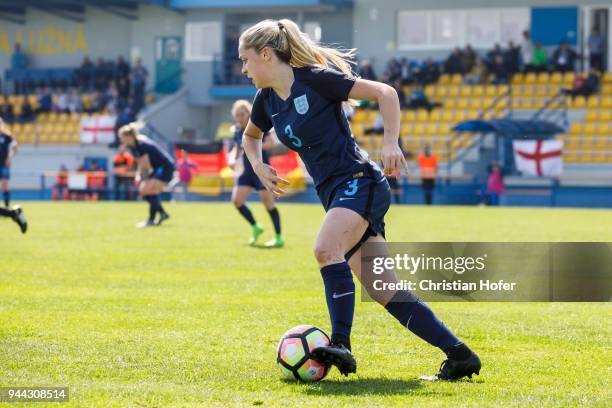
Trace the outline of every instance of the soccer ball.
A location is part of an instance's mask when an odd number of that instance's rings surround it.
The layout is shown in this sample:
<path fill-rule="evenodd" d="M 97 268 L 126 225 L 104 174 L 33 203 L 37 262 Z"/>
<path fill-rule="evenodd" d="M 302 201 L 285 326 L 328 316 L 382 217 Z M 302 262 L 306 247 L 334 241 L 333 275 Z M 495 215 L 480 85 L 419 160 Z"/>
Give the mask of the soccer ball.
<path fill-rule="evenodd" d="M 325 366 L 311 359 L 311 351 L 318 347 L 328 346 L 330 343 L 330 339 L 324 331 L 314 326 L 308 325 L 299 325 L 288 330 L 281 338 L 277 348 L 277 362 L 284 377 L 289 380 L 297 380 L 309 382 L 321 380 L 326 376 L 329 370 L 329 366 Z"/>

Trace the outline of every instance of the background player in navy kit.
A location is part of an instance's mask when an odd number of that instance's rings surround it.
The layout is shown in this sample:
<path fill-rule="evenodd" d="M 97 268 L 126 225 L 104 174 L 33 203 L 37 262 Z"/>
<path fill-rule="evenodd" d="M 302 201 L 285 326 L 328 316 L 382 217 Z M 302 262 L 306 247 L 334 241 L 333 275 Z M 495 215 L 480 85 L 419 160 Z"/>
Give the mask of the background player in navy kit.
<path fill-rule="evenodd" d="M 138 134 L 140 126 L 136 123 L 132 123 L 119 128 L 119 134 L 122 145 L 126 146 L 137 161 L 138 169 L 135 180 L 138 185 L 140 195 L 149 203 L 149 217 L 147 220 L 137 224 L 138 227 L 145 227 L 159 225 L 170 217 L 162 206 L 160 195 L 166 185 L 173 179 L 176 168 L 174 161 L 171 156 L 152 140 L 145 136 Z M 155 217 L 159 212 L 159 218 L 156 222 Z"/>
<path fill-rule="evenodd" d="M 236 177 L 232 194 L 232 201 L 234 205 L 240 213 L 252 227 L 252 235 L 248 243 L 254 245 L 259 237 L 264 231 L 257 223 L 251 211 L 245 203 L 253 188 L 259 192 L 261 202 L 264 204 L 272 220 L 275 231 L 275 238 L 265 243 L 265 247 L 283 247 L 284 241 L 281 232 L 280 216 L 274 202 L 274 198 L 271 192 L 267 191 L 255 173 L 246 155 L 242 155 L 243 161 L 242 172 Z M 232 111 L 232 115 L 236 124 L 234 146 L 229 155 L 229 167 L 235 170 L 235 166 L 242 153 L 242 133 L 248 123 L 251 110 L 251 103 L 245 100 L 238 100 L 233 104 Z M 271 149 L 275 146 L 275 142 L 273 138 L 269 136 L 264 136 L 262 146 L 262 158 L 264 163 L 269 164 L 269 159 L 267 151 Z"/>
<path fill-rule="evenodd" d="M 315 358 L 321 362 L 334 365 L 345 375 L 356 371 L 356 362 L 350 351 L 350 334 L 354 312 L 355 290 L 351 270 L 361 280 L 361 243 L 366 242 L 384 242 L 384 216 L 390 204 L 390 188 L 380 169 L 357 147 L 342 109 L 342 103 L 350 98 L 377 100 L 384 120 L 384 140 L 382 158 L 386 174 L 397 173 L 406 163 L 398 143 L 400 119 L 400 106 L 396 91 L 386 84 L 353 78 L 349 62 L 355 50 L 344 51 L 323 47 L 315 43 L 290 20 L 264 20 L 242 33 L 239 44 L 239 55 L 243 63 L 242 73 L 252 79 L 257 89 L 250 120 L 244 132 L 243 147 L 262 183 L 276 196 L 282 195 L 287 182 L 279 177 L 273 168 L 262 161 L 261 136 L 273 126 L 281 142 L 299 153 L 313 180 L 326 214 L 315 242 L 314 251 L 323 278 L 332 326 L 332 346 L 315 349 Z M 426 341 L 444 351 L 448 357 L 436 375 L 422 378 L 430 380 L 462 378 L 479 372 L 481 365 L 478 356 L 463 343 L 438 319 L 427 305 L 408 291 L 374 291 L 366 285 L 370 296 L 385 307 L 401 324 Z M 378 277 L 384 282 L 396 282 L 394 271 L 387 271 Z M 341 71 L 329 69 L 330 64 Z"/>
<path fill-rule="evenodd" d="M 0 117 L 0 182 L 3 192 L 4 206 L 8 207 L 10 203 L 10 198 L 8 188 L 8 181 L 10 177 L 10 167 L 12 163 L 12 159 L 16 152 L 17 144 L 8 128 Z M 12 209 L 0 207 L 0 216 L 5 217 L 9 217 L 19 225 L 23 234 L 27 231 L 27 222 L 23 213 L 23 210 L 18 206 L 16 206 Z"/>
<path fill-rule="evenodd" d="M 8 183 L 10 176 L 10 169 L 14 155 L 16 154 L 17 148 L 17 143 L 8 128 L 0 117 L 0 187 L 3 193 L 4 206 L 9 208 L 10 202 L 10 195 Z"/>

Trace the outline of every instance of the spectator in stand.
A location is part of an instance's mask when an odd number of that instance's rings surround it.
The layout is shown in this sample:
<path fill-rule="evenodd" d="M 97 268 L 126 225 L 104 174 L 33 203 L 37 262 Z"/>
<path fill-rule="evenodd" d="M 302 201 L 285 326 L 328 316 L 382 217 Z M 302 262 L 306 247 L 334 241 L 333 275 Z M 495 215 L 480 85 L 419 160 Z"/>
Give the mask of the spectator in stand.
<path fill-rule="evenodd" d="M 437 107 L 443 106 L 439 103 L 433 102 L 429 101 L 429 100 L 425 94 L 424 89 L 422 85 L 418 84 L 413 89 L 409 97 L 409 99 L 406 108 L 415 110 L 421 108 L 427 109 L 429 111 Z"/>
<path fill-rule="evenodd" d="M 417 159 L 421 174 L 422 188 L 424 195 L 424 201 L 426 205 L 432 205 L 433 191 L 435 187 L 435 183 L 437 172 L 437 157 L 431 153 L 430 145 L 425 145 L 424 149 Z"/>
<path fill-rule="evenodd" d="M 510 78 L 510 74 L 504 60 L 503 56 L 497 55 L 495 58 L 494 64 L 491 68 L 491 73 L 494 77 L 491 83 L 495 85 L 507 84 Z"/>
<path fill-rule="evenodd" d="M 440 69 L 438 65 L 434 62 L 432 58 L 427 58 L 423 67 L 418 75 L 419 81 L 422 85 L 426 85 L 437 82 L 440 76 Z"/>
<path fill-rule="evenodd" d="M 179 181 L 178 185 L 182 191 L 182 201 L 187 201 L 187 196 L 189 184 L 190 184 L 193 177 L 193 171 L 197 169 L 198 167 L 197 163 L 189 159 L 185 150 L 181 150 L 181 158 L 178 162 L 177 166 L 179 175 Z"/>
<path fill-rule="evenodd" d="M 530 37 L 530 33 L 527 29 L 522 33 L 523 37 L 520 46 L 520 52 L 522 68 L 522 72 L 531 72 L 533 69 L 533 59 L 534 51 L 532 42 Z"/>
<path fill-rule="evenodd" d="M 68 102 L 68 111 L 71 113 L 79 113 L 83 111 L 83 108 L 81 100 L 81 95 L 79 92 L 78 88 L 74 87 L 71 91 Z"/>
<path fill-rule="evenodd" d="M 92 96 L 91 103 L 90 107 L 88 109 L 84 109 L 85 112 L 92 113 L 102 112 L 105 109 L 106 105 L 106 101 L 103 94 L 99 91 L 95 91 Z"/>
<path fill-rule="evenodd" d="M 137 58 L 134 66 L 131 71 L 131 79 L 133 90 L 132 95 L 137 103 L 139 108 L 138 110 L 144 106 L 145 98 L 145 91 L 146 83 L 148 76 L 148 70 L 143 66 L 140 58 Z"/>
<path fill-rule="evenodd" d="M 450 74 L 464 74 L 464 68 L 462 62 L 463 57 L 462 52 L 459 48 L 455 48 L 444 63 L 444 69 L 445 73 Z"/>
<path fill-rule="evenodd" d="M 548 63 L 548 57 L 540 42 L 536 43 L 533 51 L 532 62 L 533 71 L 538 72 L 543 72 L 547 71 Z"/>
<path fill-rule="evenodd" d="M 91 61 L 88 56 L 85 56 L 81 65 L 79 69 L 79 77 L 80 87 L 82 91 L 89 91 L 92 86 L 93 73 L 94 67 Z"/>
<path fill-rule="evenodd" d="M 11 68 L 18 70 L 26 69 L 28 66 L 28 58 L 26 54 L 22 51 L 20 43 L 15 43 L 13 53 L 11 57 Z"/>
<path fill-rule="evenodd" d="M 471 71 L 467 75 L 464 80 L 464 84 L 471 85 L 481 85 L 487 83 L 488 74 L 488 70 L 482 59 L 479 57 L 477 57 L 474 65 Z"/>
<path fill-rule="evenodd" d="M 55 111 L 60 113 L 64 112 L 68 113 L 69 111 L 69 98 L 64 87 L 57 91 L 56 103 L 54 109 Z"/>
<path fill-rule="evenodd" d="M 393 82 L 392 86 L 396 91 L 397 92 L 400 104 L 400 108 L 402 109 L 406 107 L 406 97 L 405 93 L 403 89 L 403 82 L 402 78 L 398 78 Z"/>
<path fill-rule="evenodd" d="M 462 54 L 463 58 L 462 59 L 462 63 L 464 72 L 468 72 L 471 71 L 474 66 L 476 62 L 477 56 L 477 54 L 473 48 L 468 44 Z"/>
<path fill-rule="evenodd" d="M 408 85 L 412 83 L 413 82 L 411 69 L 410 64 L 407 58 L 403 57 L 400 61 L 400 75 L 401 81 L 403 85 Z"/>
<path fill-rule="evenodd" d="M 34 120 L 34 112 L 32 107 L 27 97 L 26 98 L 23 105 L 22 106 L 21 113 L 19 117 L 19 122 L 26 123 L 26 122 L 30 122 Z"/>
<path fill-rule="evenodd" d="M 486 63 L 491 71 L 496 62 L 496 58 L 499 56 L 503 58 L 504 54 L 503 50 L 501 48 L 500 44 L 496 43 L 493 49 L 489 51 L 486 55 Z"/>
<path fill-rule="evenodd" d="M 39 113 L 49 113 L 52 109 L 52 97 L 50 89 L 48 87 L 44 87 L 42 95 L 39 98 L 39 106 L 37 110 L 36 111 L 37 115 Z"/>
<path fill-rule="evenodd" d="M 22 70 L 28 68 L 28 59 L 26 54 L 22 51 L 20 43 L 15 43 L 13 53 L 11 57 L 11 68 L 14 70 Z M 15 91 L 17 94 L 25 92 L 25 82 L 21 81 L 15 81 Z"/>
<path fill-rule="evenodd" d="M 562 41 L 558 47 L 553 54 L 552 61 L 555 71 L 560 72 L 570 72 L 574 71 L 575 65 L 576 60 L 578 56 L 576 52 L 572 49 L 566 41 Z"/>
<path fill-rule="evenodd" d="M 520 47 L 515 45 L 513 41 L 508 42 L 508 49 L 504 53 L 504 62 L 508 71 L 511 76 L 520 71 Z"/>
<path fill-rule="evenodd" d="M 118 111 L 122 111 L 125 106 L 127 105 L 127 101 L 130 95 L 130 85 L 129 78 L 122 78 L 117 81 L 117 87 L 118 101 L 117 99 L 118 107 Z"/>
<path fill-rule="evenodd" d="M 107 83 L 108 67 L 105 61 L 101 56 L 97 60 L 96 65 L 93 72 L 94 72 L 93 78 L 94 80 L 94 90 L 98 91 L 102 91 L 105 87 Z"/>
<path fill-rule="evenodd" d="M 391 58 L 388 63 L 386 69 L 388 73 L 389 78 L 387 83 L 390 84 L 398 78 L 401 78 L 401 68 L 399 63 L 396 58 Z"/>
<path fill-rule="evenodd" d="M 377 80 L 377 77 L 371 65 L 370 66 L 370 61 L 366 59 L 365 59 L 359 64 L 358 75 L 363 79 L 375 81 Z"/>
<path fill-rule="evenodd" d="M 563 89 L 562 92 L 567 95 L 571 95 L 573 100 L 577 96 L 581 95 L 587 97 L 595 93 L 599 90 L 600 80 L 599 73 L 595 67 L 591 67 L 589 74 L 585 79 L 582 75 L 577 75 L 575 79 L 573 84 L 572 89 Z"/>
<path fill-rule="evenodd" d="M 598 28 L 593 28 L 588 38 L 589 60 L 590 66 L 596 69 L 600 72 L 604 72 L 604 61 L 603 57 L 604 51 L 604 39 L 600 34 Z"/>
<path fill-rule="evenodd" d="M 130 72 L 130 68 L 129 66 L 123 57 L 124 56 L 119 56 L 117 60 L 116 67 L 116 78 L 117 80 L 121 78 L 126 78 L 129 76 Z"/>
<path fill-rule="evenodd" d="M 3 104 L 0 110 L 0 119 L 6 123 L 13 123 L 15 119 L 12 105 L 7 103 L 6 103 L 4 104 Z"/>

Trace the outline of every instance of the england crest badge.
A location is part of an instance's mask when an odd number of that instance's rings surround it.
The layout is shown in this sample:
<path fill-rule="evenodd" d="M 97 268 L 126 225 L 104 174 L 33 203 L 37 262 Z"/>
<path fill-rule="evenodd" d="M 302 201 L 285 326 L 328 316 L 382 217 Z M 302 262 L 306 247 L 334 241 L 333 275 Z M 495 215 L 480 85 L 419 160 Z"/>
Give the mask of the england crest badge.
<path fill-rule="evenodd" d="M 309 108 L 309 106 L 306 94 L 303 95 L 293 99 L 294 103 L 297 112 L 302 115 L 306 114 Z"/>

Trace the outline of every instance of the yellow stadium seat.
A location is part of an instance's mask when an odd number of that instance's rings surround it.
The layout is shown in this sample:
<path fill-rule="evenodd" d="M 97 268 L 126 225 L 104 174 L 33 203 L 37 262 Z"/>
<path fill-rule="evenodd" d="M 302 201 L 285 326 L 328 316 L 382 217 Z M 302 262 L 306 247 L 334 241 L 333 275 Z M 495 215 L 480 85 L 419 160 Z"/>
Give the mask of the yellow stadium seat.
<path fill-rule="evenodd" d="M 416 135 L 421 135 L 425 134 L 425 124 L 423 123 L 416 123 L 414 127 L 412 133 Z"/>
<path fill-rule="evenodd" d="M 519 85 L 523 84 L 525 80 L 524 75 L 523 73 L 517 73 L 513 76 L 512 80 L 512 84 L 515 85 Z"/>
<path fill-rule="evenodd" d="M 459 99 L 456 106 L 457 109 L 467 109 L 469 105 L 470 99 L 464 98 L 460 99 Z"/>
<path fill-rule="evenodd" d="M 487 95 L 485 96 L 492 97 L 496 96 L 498 91 L 496 86 L 492 85 L 487 86 L 485 93 Z"/>
<path fill-rule="evenodd" d="M 460 90 L 460 96 L 463 97 L 468 97 L 472 96 L 473 92 L 473 87 L 471 86 L 462 86 Z"/>
<path fill-rule="evenodd" d="M 451 79 L 451 83 L 455 85 L 459 85 L 463 82 L 463 78 L 461 74 L 454 74 Z"/>
<path fill-rule="evenodd" d="M 435 87 L 431 85 L 427 85 L 424 89 L 425 95 L 430 98 L 434 96 L 435 94 Z"/>
<path fill-rule="evenodd" d="M 420 122 L 428 121 L 429 119 L 429 113 L 427 110 L 421 109 L 417 111 L 417 121 L 422 121 Z"/>
<path fill-rule="evenodd" d="M 528 84 L 532 84 L 536 83 L 537 79 L 537 77 L 535 73 L 527 73 L 525 77 L 525 83 Z"/>
<path fill-rule="evenodd" d="M 602 92 L 600 92 L 604 95 L 612 95 L 612 84 L 605 84 L 601 86 Z"/>
<path fill-rule="evenodd" d="M 440 76 L 439 80 L 439 84 L 446 85 L 451 83 L 451 76 L 447 74 L 444 74 Z"/>
<path fill-rule="evenodd" d="M 405 121 L 410 122 L 414 122 L 416 119 L 416 112 L 413 110 L 404 110 L 402 114 L 402 120 Z"/>
<path fill-rule="evenodd" d="M 442 119 L 442 114 L 440 110 L 435 110 L 431 112 L 429 119 L 431 121 L 440 122 Z"/>
<path fill-rule="evenodd" d="M 587 108 L 596 109 L 597 109 L 601 107 L 601 102 L 598 96 L 590 96 L 587 101 Z"/>
<path fill-rule="evenodd" d="M 586 121 L 597 121 L 599 116 L 597 111 L 593 110 L 589 110 L 586 115 L 585 118 Z"/>
<path fill-rule="evenodd" d="M 471 110 L 467 112 L 466 117 L 467 120 L 476 120 L 480 114 L 480 112 L 476 110 Z"/>
<path fill-rule="evenodd" d="M 599 120 L 607 122 L 612 122 L 612 111 L 608 110 L 609 109 L 605 109 L 601 111 L 599 115 Z"/>
<path fill-rule="evenodd" d="M 455 115 L 455 122 L 460 122 L 466 120 L 466 116 L 465 111 L 457 111 Z"/>
<path fill-rule="evenodd" d="M 569 131 L 570 134 L 572 134 L 576 135 L 582 133 L 582 124 L 579 122 L 575 122 L 571 124 Z"/>
<path fill-rule="evenodd" d="M 485 87 L 482 85 L 476 85 L 472 87 L 472 95 L 476 97 L 480 97 L 484 95 L 485 91 Z"/>
<path fill-rule="evenodd" d="M 439 129 L 438 124 L 430 122 L 425 124 L 425 133 L 428 134 L 437 134 Z"/>
<path fill-rule="evenodd" d="M 572 100 L 572 99 L 569 100 L 570 106 L 574 108 L 585 108 L 586 106 L 586 98 L 583 96 L 577 96 L 576 98 Z"/>
<path fill-rule="evenodd" d="M 610 96 L 606 97 L 603 97 L 602 100 L 601 107 L 604 109 L 612 109 L 612 97 Z"/>
<path fill-rule="evenodd" d="M 451 99 L 448 99 L 444 100 L 444 107 L 448 109 L 455 109 L 457 106 L 457 99 L 453 99 L 455 98 Z"/>
<path fill-rule="evenodd" d="M 612 83 L 612 72 L 606 72 L 603 76 L 603 82 L 606 83 Z"/>
<path fill-rule="evenodd" d="M 438 86 L 436 89 L 436 97 L 440 98 L 441 97 L 446 97 L 448 94 L 448 87 L 444 86 Z"/>
<path fill-rule="evenodd" d="M 558 72 L 554 72 L 550 77 L 550 82 L 554 84 L 561 84 L 563 81 L 563 77 L 562 73 Z"/>
<path fill-rule="evenodd" d="M 448 110 L 442 112 L 442 120 L 446 122 L 451 122 L 455 120 L 455 112 L 453 111 L 448 111 Z"/>
<path fill-rule="evenodd" d="M 583 126 L 583 132 L 586 134 L 584 135 L 588 135 L 596 133 L 597 129 L 595 123 L 589 122 L 591 123 L 585 123 Z"/>
<path fill-rule="evenodd" d="M 356 109 L 354 114 L 353 117 L 352 121 L 358 123 L 365 121 L 366 116 L 366 112 L 364 109 Z"/>
<path fill-rule="evenodd" d="M 537 82 L 540 84 L 546 84 L 549 82 L 550 78 L 549 74 L 546 72 L 542 72 L 537 74 Z"/>
<path fill-rule="evenodd" d="M 571 72 L 565 72 L 563 76 L 563 83 L 564 83 L 571 86 L 572 85 L 574 81 L 576 76 L 575 73 Z"/>
<path fill-rule="evenodd" d="M 598 126 L 598 133 L 601 135 L 607 135 L 605 136 L 612 134 L 612 128 L 608 123 L 604 122 L 600 122 Z"/>
<path fill-rule="evenodd" d="M 448 96 L 451 97 L 455 98 L 459 96 L 460 92 L 460 88 L 457 86 L 450 86 L 448 90 Z"/>

